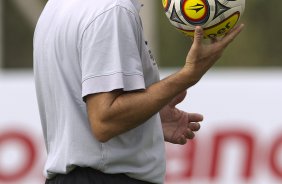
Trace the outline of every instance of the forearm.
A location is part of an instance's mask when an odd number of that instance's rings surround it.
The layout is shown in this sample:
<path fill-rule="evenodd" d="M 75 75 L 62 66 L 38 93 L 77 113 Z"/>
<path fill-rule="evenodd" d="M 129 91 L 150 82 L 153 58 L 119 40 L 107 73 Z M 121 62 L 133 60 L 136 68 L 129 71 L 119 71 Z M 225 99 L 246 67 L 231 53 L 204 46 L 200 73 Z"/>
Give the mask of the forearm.
<path fill-rule="evenodd" d="M 152 85 L 145 90 L 144 91 L 125 93 L 122 94 L 115 99 L 110 108 L 113 114 L 109 119 L 117 119 L 119 124 L 128 121 L 128 124 L 133 125 L 134 128 L 139 125 L 148 119 L 153 115 L 157 113 L 166 105 L 178 94 L 191 86 L 190 84 L 195 84 L 186 80 L 181 79 L 185 77 L 179 72 L 163 80 Z"/>
<path fill-rule="evenodd" d="M 184 69 L 166 78 L 161 81 L 154 84 L 145 90 L 136 92 L 122 93 L 118 94 L 113 97 L 108 96 L 107 99 L 112 98 L 112 100 L 102 101 L 98 104 L 95 102 L 99 108 L 95 109 L 92 114 L 89 111 L 89 115 L 93 131 L 96 136 L 100 141 L 104 142 L 118 135 L 128 131 L 142 124 L 151 117 L 158 112 L 166 105 L 178 94 L 193 85 L 196 81 L 189 79 L 188 72 Z M 91 109 L 90 107 L 87 109 Z"/>

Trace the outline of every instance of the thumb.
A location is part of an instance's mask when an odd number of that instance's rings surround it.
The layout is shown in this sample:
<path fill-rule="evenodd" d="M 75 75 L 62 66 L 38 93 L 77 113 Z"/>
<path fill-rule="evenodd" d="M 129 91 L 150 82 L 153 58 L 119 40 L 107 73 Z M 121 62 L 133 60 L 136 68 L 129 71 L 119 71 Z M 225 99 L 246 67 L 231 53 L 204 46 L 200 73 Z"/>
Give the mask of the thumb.
<path fill-rule="evenodd" d="M 201 45 L 204 34 L 203 35 L 203 30 L 201 26 L 196 26 L 195 29 L 194 36 L 194 40 L 193 45 L 197 47 L 197 46 Z"/>

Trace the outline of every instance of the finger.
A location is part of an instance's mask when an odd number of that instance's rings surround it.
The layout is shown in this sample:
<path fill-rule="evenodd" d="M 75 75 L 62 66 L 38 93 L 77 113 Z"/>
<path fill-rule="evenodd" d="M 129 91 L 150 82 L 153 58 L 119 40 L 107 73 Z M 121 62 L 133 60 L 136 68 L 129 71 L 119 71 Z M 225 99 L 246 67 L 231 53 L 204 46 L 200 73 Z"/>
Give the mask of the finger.
<path fill-rule="evenodd" d="M 242 24 L 238 25 L 237 25 L 228 32 L 225 34 L 227 35 L 233 32 L 234 32 L 234 30 L 238 29 L 238 26 L 239 28 Z"/>
<path fill-rule="evenodd" d="M 237 26 L 226 35 L 222 40 L 222 45 L 225 47 L 227 47 L 239 34 L 243 29 L 244 28 L 244 24 L 240 24 L 242 25 Z"/>
<path fill-rule="evenodd" d="M 196 113 L 188 113 L 189 121 L 190 122 L 198 122 L 203 121 L 204 118 L 203 115 Z"/>
<path fill-rule="evenodd" d="M 202 27 L 198 26 L 196 26 L 194 34 L 194 39 L 192 47 L 196 47 L 196 48 L 200 46 L 202 42 L 204 34 L 203 35 L 203 31 Z"/>
<path fill-rule="evenodd" d="M 199 131 L 201 127 L 200 123 L 190 123 L 189 122 L 188 127 L 191 131 Z"/>
<path fill-rule="evenodd" d="M 195 136 L 194 132 L 189 129 L 188 129 L 185 135 L 186 138 L 189 139 L 193 139 Z"/>
<path fill-rule="evenodd" d="M 178 144 L 179 144 L 183 145 L 187 143 L 187 140 L 183 134 L 178 140 Z"/>

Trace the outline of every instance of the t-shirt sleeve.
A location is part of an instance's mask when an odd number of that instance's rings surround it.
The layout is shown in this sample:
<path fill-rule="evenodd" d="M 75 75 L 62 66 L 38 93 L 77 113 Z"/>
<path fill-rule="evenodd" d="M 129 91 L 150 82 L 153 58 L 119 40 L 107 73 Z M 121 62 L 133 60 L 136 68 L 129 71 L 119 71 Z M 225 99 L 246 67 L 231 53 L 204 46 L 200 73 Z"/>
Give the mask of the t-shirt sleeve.
<path fill-rule="evenodd" d="M 98 17 L 88 26 L 83 35 L 81 47 L 81 59 L 82 81 L 82 98 L 90 94 L 112 91 L 116 89 L 121 89 L 125 91 L 137 90 L 146 88 L 143 75 L 143 71 L 140 53 L 141 53 L 140 44 L 142 37 L 142 32 L 141 27 L 138 23 L 134 13 L 123 7 L 117 6 L 102 14 Z"/>

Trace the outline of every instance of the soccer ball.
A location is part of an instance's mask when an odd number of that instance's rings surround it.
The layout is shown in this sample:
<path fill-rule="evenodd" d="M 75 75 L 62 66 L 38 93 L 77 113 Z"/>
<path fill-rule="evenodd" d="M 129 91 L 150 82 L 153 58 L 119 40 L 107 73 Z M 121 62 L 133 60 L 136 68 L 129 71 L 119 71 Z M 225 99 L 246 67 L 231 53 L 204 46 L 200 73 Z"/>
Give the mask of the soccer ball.
<path fill-rule="evenodd" d="M 245 0 L 162 0 L 163 6 L 165 10 L 166 15 L 171 23 L 175 27 L 188 36 L 192 36 L 193 38 L 195 26 L 202 26 L 204 30 L 204 38 L 214 38 L 222 36 L 229 32 L 237 23 L 242 15 L 244 11 L 245 7 Z"/>

